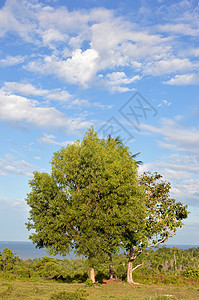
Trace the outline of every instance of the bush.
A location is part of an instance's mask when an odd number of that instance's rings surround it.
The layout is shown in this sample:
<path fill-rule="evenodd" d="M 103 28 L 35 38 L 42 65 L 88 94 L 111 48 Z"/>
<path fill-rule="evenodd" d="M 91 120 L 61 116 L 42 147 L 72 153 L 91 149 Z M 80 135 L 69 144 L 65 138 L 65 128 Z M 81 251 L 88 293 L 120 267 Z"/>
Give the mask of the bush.
<path fill-rule="evenodd" d="M 188 267 L 183 273 L 184 276 L 190 278 L 190 277 L 193 278 L 198 279 L 199 277 L 199 269 L 197 269 L 193 267 Z"/>
<path fill-rule="evenodd" d="M 57 279 L 60 275 L 61 277 L 61 269 L 60 265 L 56 264 L 58 263 L 51 262 L 47 262 L 44 267 L 43 272 L 43 277 L 50 279 Z"/>
<path fill-rule="evenodd" d="M 93 287 L 94 285 L 94 284 L 90 278 L 87 278 L 86 282 L 85 282 L 87 287 Z"/>

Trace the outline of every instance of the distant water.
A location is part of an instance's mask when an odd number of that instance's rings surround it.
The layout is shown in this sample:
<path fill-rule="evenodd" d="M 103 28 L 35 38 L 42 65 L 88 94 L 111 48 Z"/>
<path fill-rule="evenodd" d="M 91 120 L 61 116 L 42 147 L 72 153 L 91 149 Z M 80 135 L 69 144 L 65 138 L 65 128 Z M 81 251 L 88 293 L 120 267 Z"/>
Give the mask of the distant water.
<path fill-rule="evenodd" d="M 75 257 L 73 253 L 69 254 L 68 255 L 63 257 L 63 256 L 58 255 L 54 256 L 51 256 L 47 253 L 45 248 L 39 249 L 35 247 L 33 243 L 29 241 L 25 242 L 21 242 L 5 241 L 0 241 L 0 252 L 1 252 L 6 248 L 8 248 L 12 250 L 12 252 L 18 256 L 23 259 L 28 259 L 28 258 L 32 259 L 37 258 L 41 258 L 44 256 L 53 257 L 62 259 L 63 258 L 73 258 Z"/>
<path fill-rule="evenodd" d="M 171 248 L 176 247 L 179 249 L 185 250 L 191 248 L 198 248 L 199 246 L 199 245 L 168 245 L 170 244 L 164 246 Z"/>
<path fill-rule="evenodd" d="M 44 248 L 40 249 L 36 248 L 35 247 L 32 242 L 29 241 L 25 242 L 2 241 L 0 241 L 0 252 L 1 252 L 6 248 L 7 248 L 11 249 L 13 253 L 17 255 L 21 258 L 24 259 L 28 259 L 28 258 L 32 259 L 37 258 L 41 258 L 44 256 L 50 256 L 46 251 L 46 249 Z M 167 245 L 165 246 L 171 248 L 175 246 L 176 247 L 183 250 L 191 248 L 195 248 L 199 247 L 199 245 Z M 61 258 L 59 259 L 66 258 L 73 258 L 75 257 L 74 253 L 71 252 L 66 256 L 63 257 L 59 255 L 53 256 L 50 257 Z M 160 245 L 163 246 L 165 245 Z M 155 250 L 158 248 L 154 249 Z"/>

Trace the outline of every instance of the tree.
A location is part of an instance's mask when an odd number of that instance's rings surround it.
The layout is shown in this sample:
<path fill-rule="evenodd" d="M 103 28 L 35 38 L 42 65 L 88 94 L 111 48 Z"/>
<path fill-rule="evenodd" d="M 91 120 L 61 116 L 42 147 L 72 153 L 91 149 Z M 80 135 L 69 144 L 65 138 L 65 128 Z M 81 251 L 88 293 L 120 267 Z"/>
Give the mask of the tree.
<path fill-rule="evenodd" d="M 112 253 L 110 253 L 109 256 L 109 267 L 110 279 L 116 279 L 116 280 L 118 279 L 117 276 L 114 271 L 112 263 Z M 115 137 L 117 138 L 111 137 L 111 135 L 108 135 L 107 138 L 107 142 L 111 142 L 109 141 L 113 140 L 115 141 L 117 146 L 120 147 L 124 147 L 124 146 L 120 137 L 119 136 Z M 143 163 L 142 161 L 138 161 L 136 160 L 137 156 L 141 153 L 139 152 L 137 153 L 132 155 L 132 153 L 130 156 L 134 163 L 137 167 Z"/>
<path fill-rule="evenodd" d="M 138 183 L 137 166 L 133 159 L 128 147 L 122 147 L 113 139 L 107 140 L 99 138 L 92 127 L 85 135 L 82 142 L 78 141 L 54 153 L 51 163 L 52 168 L 50 174 L 44 173 L 34 172 L 34 178 L 30 182 L 31 191 L 27 196 L 26 200 L 30 208 L 30 217 L 26 228 L 35 230 L 30 237 L 37 247 L 46 247 L 50 253 L 64 255 L 72 249 L 79 255 L 83 255 L 88 258 L 90 265 L 90 276 L 92 281 L 95 282 L 94 266 L 97 262 L 104 261 L 108 261 L 110 254 L 116 253 L 120 249 L 122 237 L 127 229 L 132 238 L 141 226 L 145 217 L 145 209 L 142 190 Z"/>
<path fill-rule="evenodd" d="M 170 198 L 170 191 L 171 187 L 170 183 L 163 181 L 161 175 L 156 173 L 152 174 L 150 172 L 140 175 L 140 186 L 142 186 L 145 192 L 146 216 L 145 223 L 144 227 L 142 227 L 134 240 L 129 238 L 129 234 L 127 231 L 124 237 L 125 239 L 129 239 L 130 241 L 125 248 L 128 252 L 129 261 L 128 262 L 127 279 L 128 283 L 133 283 L 132 272 L 139 267 L 143 265 L 143 263 L 138 265 L 133 268 L 133 261 L 142 253 L 145 248 L 149 247 L 153 247 L 165 242 L 176 233 L 177 229 L 183 225 L 182 220 L 188 217 L 187 206 L 182 204 L 181 202 L 176 202 L 175 199 Z"/>

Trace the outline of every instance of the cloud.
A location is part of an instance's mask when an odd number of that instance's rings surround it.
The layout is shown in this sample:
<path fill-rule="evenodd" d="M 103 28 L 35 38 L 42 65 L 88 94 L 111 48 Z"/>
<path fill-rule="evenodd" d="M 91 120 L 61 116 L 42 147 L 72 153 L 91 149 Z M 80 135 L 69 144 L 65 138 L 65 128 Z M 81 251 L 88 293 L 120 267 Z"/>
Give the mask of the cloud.
<path fill-rule="evenodd" d="M 197 155 L 185 155 L 174 154 L 162 157 L 162 160 L 156 160 L 152 162 L 144 164 L 139 167 L 139 173 L 150 170 L 151 171 L 155 171 L 161 174 L 166 181 L 171 182 L 172 185 L 171 194 L 172 197 L 176 198 L 177 201 L 181 201 L 189 205 L 199 206 L 199 195 L 198 191 L 199 179 L 198 175 L 199 173 L 199 159 Z"/>
<path fill-rule="evenodd" d="M 165 100 L 161 100 L 163 101 L 156 106 L 160 107 L 165 106 L 170 106 L 172 103 L 164 99 Z"/>
<path fill-rule="evenodd" d="M 33 61 L 28 64 L 27 69 L 36 72 L 44 74 L 53 74 L 66 81 L 71 83 L 78 84 L 83 85 L 81 86 L 87 87 L 88 84 L 95 75 L 98 68 L 98 54 L 96 50 L 92 49 L 88 49 L 84 51 L 80 49 L 76 49 L 72 54 L 71 58 L 64 60 L 60 60 L 55 56 L 46 56 L 43 61 Z"/>
<path fill-rule="evenodd" d="M 165 59 L 157 61 L 153 61 L 146 64 L 144 71 L 145 74 L 152 74 L 156 76 L 164 74 L 170 74 L 174 72 L 181 71 L 188 71 L 199 67 L 194 66 L 192 62 L 189 59 L 185 58 L 184 59 L 178 58 L 174 58 L 172 59 Z"/>
<path fill-rule="evenodd" d="M 189 54 L 190 54 L 197 57 L 199 56 L 199 48 L 194 48 L 189 50 Z"/>
<path fill-rule="evenodd" d="M 180 3 L 178 7 L 173 4 L 166 6 L 162 3 L 160 7 L 153 6 L 160 19 L 165 18 L 163 25 L 155 24 L 155 26 L 147 24 L 148 17 L 141 23 L 129 21 L 128 19 L 118 15 L 118 12 L 104 8 L 78 9 L 69 12 L 66 7 L 56 6 L 52 7 L 44 3 L 24 0 L 7 0 L 0 12 L 0 36 L 4 37 L 9 33 L 19 35 L 25 42 L 34 43 L 34 55 L 30 55 L 28 63 L 24 67 L 29 71 L 46 75 L 53 75 L 67 82 L 87 88 L 92 84 L 104 85 L 104 80 L 96 75 L 103 73 L 105 77 L 112 73 L 123 73 L 126 67 L 140 79 L 148 75 L 155 76 L 179 73 L 174 79 L 164 81 L 168 84 L 192 82 L 199 79 L 189 79 L 177 76 L 188 76 L 187 72 L 193 72 L 198 69 L 198 63 L 195 59 L 198 51 L 191 39 L 185 54 L 183 35 L 188 39 L 198 34 L 198 20 L 197 13 L 198 9 L 193 3 L 189 5 Z M 108 90 L 123 92 L 131 90 L 127 86 L 123 86 L 128 79 L 123 77 L 123 84 L 113 84 L 114 77 L 106 86 Z M 39 45 L 44 50 L 42 56 L 37 55 L 35 50 Z M 168 16 L 173 15 L 173 21 L 169 23 L 165 11 L 169 11 Z M 23 63 L 23 57 L 18 57 L 18 62 Z M 143 14 L 143 6 L 138 13 Z M 10 61 L 5 59 L 4 63 Z M 191 54 L 191 50 L 196 51 Z M 130 76 L 129 80 L 134 79 Z"/>
<path fill-rule="evenodd" d="M 145 124 L 141 124 L 141 129 L 145 130 L 146 133 L 153 133 L 160 136 L 163 140 L 158 139 L 157 142 L 160 147 L 168 149 L 172 151 L 178 151 L 178 154 L 175 153 L 169 156 L 165 156 L 152 162 L 147 163 L 140 167 L 140 172 L 148 170 L 156 171 L 163 175 L 165 180 L 172 182 L 172 196 L 178 200 L 190 205 L 199 206 L 199 195 L 198 191 L 199 177 L 199 155 L 198 151 L 199 147 L 199 131 L 195 128 L 182 126 L 179 123 L 182 117 L 178 116 L 176 120 L 166 119 L 166 118 L 161 120 L 161 126 L 157 127 Z"/>
<path fill-rule="evenodd" d="M 24 40 L 28 42 L 36 42 L 37 44 L 36 38 L 38 29 L 35 17 L 41 9 L 41 5 L 33 2 L 24 0 L 20 1 L 16 0 L 6 0 L 4 7 L 0 11 L 0 37 L 4 37 L 7 33 L 11 32 L 12 34 L 16 34 L 20 36 Z"/>
<path fill-rule="evenodd" d="M 132 77 L 127 77 L 127 75 L 123 72 L 111 72 L 113 73 L 108 73 L 105 78 L 105 82 L 111 92 L 121 92 L 119 93 L 130 91 L 136 90 L 134 88 L 130 88 L 126 86 L 121 86 L 124 85 L 128 85 L 137 81 L 141 79 L 142 78 L 138 75 L 136 75 Z M 99 78 L 103 78 L 103 75 L 101 74 L 100 73 Z"/>
<path fill-rule="evenodd" d="M 4 84 L 0 91 L 6 93 L 7 95 L 11 95 L 14 93 L 19 95 L 28 96 L 34 96 L 41 97 L 46 100 L 52 100 L 58 102 L 65 105 L 68 108 L 74 107 L 78 108 L 87 107 L 97 107 L 103 109 L 108 109 L 112 108 L 112 105 L 103 105 L 102 103 L 98 102 L 89 102 L 88 100 L 84 99 L 79 99 L 72 95 L 67 91 L 66 90 L 62 90 L 59 88 L 51 90 L 44 89 L 42 88 L 38 88 L 33 85 L 29 83 L 17 82 L 4 82 Z"/>
<path fill-rule="evenodd" d="M 187 179 L 189 180 L 184 180 L 174 186 L 172 190 L 173 195 L 180 201 L 182 201 L 188 204 L 189 205 L 195 206 L 199 206 L 199 194 L 198 189 L 199 183 L 199 179 Z"/>
<path fill-rule="evenodd" d="M 18 93 L 22 95 L 29 96 L 29 95 L 38 96 L 45 96 L 48 94 L 48 90 L 38 89 L 31 84 L 29 83 L 11 82 L 4 82 L 4 85 L 2 89 L 3 90 L 10 94 L 14 93 Z"/>
<path fill-rule="evenodd" d="M 42 137 L 39 140 L 39 142 L 45 144 L 50 145 L 55 144 L 53 145 L 66 146 L 69 144 L 75 143 L 71 141 L 57 142 L 55 139 L 57 138 L 53 135 L 50 135 L 46 133 L 44 133 Z"/>
<path fill-rule="evenodd" d="M 44 98 L 58 101 L 63 102 L 67 102 L 72 96 L 65 90 L 57 89 L 51 90 L 41 89 L 43 88 L 38 88 L 29 83 L 13 82 L 4 82 L 4 87 L 3 85 L 2 90 L 8 93 L 8 94 L 17 93 L 21 95 L 30 96 L 37 96 L 44 97 Z"/>
<path fill-rule="evenodd" d="M 2 202 L 2 207 L 8 206 L 8 208 L 9 210 L 13 208 L 13 207 L 16 208 L 25 210 L 24 209 L 24 208 L 29 211 L 27 206 L 24 200 L 25 199 L 14 199 L 16 200 L 6 198 L 4 197 L 0 197 L 0 202 Z"/>
<path fill-rule="evenodd" d="M 134 76 L 130 78 L 128 77 L 127 76 L 124 72 L 112 72 L 114 73 L 107 74 L 107 77 L 109 81 L 109 84 L 113 85 L 128 84 L 129 84 L 141 79 L 139 75 Z"/>
<path fill-rule="evenodd" d="M 34 159 L 37 160 L 41 160 L 41 157 L 37 156 L 35 156 Z"/>
<path fill-rule="evenodd" d="M 4 66 L 5 67 L 11 66 L 23 63 L 25 61 L 26 57 L 18 55 L 19 56 L 6 56 L 6 58 L 0 60 L 0 65 Z"/>
<path fill-rule="evenodd" d="M 0 120 L 4 122 L 13 123 L 24 123 L 22 122 L 28 123 L 40 128 L 60 128 L 63 130 L 74 130 L 82 128 L 88 128 L 91 123 L 83 120 L 79 118 L 72 118 L 67 117 L 61 112 L 53 107 L 49 107 L 41 106 L 39 102 L 31 99 L 13 94 L 7 94 L 0 90 Z"/>
<path fill-rule="evenodd" d="M 163 83 L 170 85 L 198 85 L 199 83 L 199 73 L 188 73 L 190 74 L 177 75 L 173 78 L 172 78 L 169 80 Z"/>
<path fill-rule="evenodd" d="M 43 33 L 43 39 L 44 45 L 50 45 L 54 43 L 64 42 L 68 39 L 68 35 L 67 34 L 63 34 L 57 30 L 56 30 L 52 28 L 51 28 L 47 30 Z"/>
<path fill-rule="evenodd" d="M 32 175 L 32 173 L 35 168 L 35 166 L 29 163 L 24 160 L 20 160 L 18 161 L 11 155 L 5 155 L 5 157 L 0 159 L 0 175 L 1 175 L 5 176 L 9 174 L 20 175 L 31 177 Z"/>
<path fill-rule="evenodd" d="M 159 25 L 159 29 L 163 32 L 167 32 L 171 34 L 187 35 L 194 36 L 192 37 L 197 37 L 199 34 L 199 29 L 197 28 L 193 28 L 190 24 L 184 23 L 179 23 L 177 24 L 169 24 Z"/>
<path fill-rule="evenodd" d="M 195 128 L 186 128 L 174 120 L 163 118 L 161 121 L 161 127 L 156 127 L 146 124 L 141 124 L 140 127 L 147 132 L 157 134 L 163 137 L 163 141 L 159 142 L 160 147 L 176 150 L 182 152 L 196 154 L 198 154 L 199 144 L 199 131 Z"/>

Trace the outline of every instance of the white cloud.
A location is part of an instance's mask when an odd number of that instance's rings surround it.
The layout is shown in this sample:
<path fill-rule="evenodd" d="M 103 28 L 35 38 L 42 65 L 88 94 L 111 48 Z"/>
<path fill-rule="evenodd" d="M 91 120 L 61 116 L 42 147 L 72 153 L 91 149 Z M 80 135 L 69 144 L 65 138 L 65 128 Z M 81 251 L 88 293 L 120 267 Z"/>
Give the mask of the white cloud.
<path fill-rule="evenodd" d="M 199 177 L 198 178 L 199 170 L 199 155 L 198 151 L 199 147 L 199 132 L 196 128 L 186 127 L 179 124 L 178 119 L 181 120 L 181 118 L 175 118 L 178 120 L 165 119 L 161 119 L 161 127 L 156 127 L 149 125 L 145 124 L 141 124 L 141 128 L 145 130 L 149 133 L 154 133 L 159 136 L 163 138 L 163 141 L 157 140 L 158 144 L 160 147 L 176 151 L 178 150 L 178 154 L 173 154 L 169 156 L 165 156 L 156 161 L 147 163 L 140 167 L 140 172 L 148 170 L 156 171 L 163 175 L 165 180 L 172 182 L 172 194 L 178 201 L 182 201 L 190 205 L 199 205 L 199 195 L 198 191 Z"/>
<path fill-rule="evenodd" d="M 175 184 L 172 190 L 173 195 L 177 198 L 175 199 L 179 199 L 179 201 L 183 201 L 183 202 L 193 206 L 199 206 L 199 193 L 198 189 L 199 183 L 199 179 L 187 179 L 189 180 L 184 180 L 179 183 Z"/>
<path fill-rule="evenodd" d="M 107 76 L 106 76 L 108 80 L 110 85 L 119 85 L 124 84 L 126 85 L 132 83 L 141 79 L 142 78 L 138 75 L 136 75 L 134 76 L 129 78 L 124 72 L 115 72 L 107 74 Z"/>
<path fill-rule="evenodd" d="M 68 39 L 68 35 L 67 34 L 63 34 L 57 30 L 56 30 L 52 28 L 51 28 L 47 30 L 43 33 L 43 39 L 44 45 L 50 45 L 55 42 L 55 43 L 58 42 L 64 42 Z"/>
<path fill-rule="evenodd" d="M 87 10 L 77 9 L 73 11 L 69 11 L 64 7 L 57 6 L 51 7 L 41 3 L 33 1 L 21 0 L 7 0 L 4 6 L 0 11 L 0 36 L 4 36 L 9 32 L 17 34 L 26 41 L 33 43 L 37 46 L 42 46 L 44 50 L 43 55 L 39 57 L 34 53 L 26 67 L 28 70 L 45 75 L 53 75 L 67 82 L 80 85 L 87 88 L 92 82 L 96 83 L 97 73 L 103 71 L 109 74 L 114 69 L 115 73 L 122 73 L 124 68 L 127 67 L 140 78 L 149 75 L 156 76 L 164 74 L 181 73 L 192 72 L 198 69 L 198 62 L 194 60 L 193 56 L 197 57 L 198 49 L 193 49 L 194 44 L 190 43 L 190 52 L 183 53 L 184 45 L 180 39 L 185 35 L 197 36 L 198 32 L 197 24 L 198 20 L 197 14 L 193 9 L 194 5 L 187 5 L 178 7 L 172 4 L 167 7 L 163 5 L 156 10 L 160 17 L 162 12 L 169 11 L 174 16 L 172 24 L 167 22 L 163 25 L 149 26 L 130 21 L 125 18 L 116 15 L 115 11 L 103 8 L 95 8 Z M 196 79 L 178 78 L 176 74 L 176 77 L 165 83 L 172 84 L 182 82 L 182 83 L 199 81 Z M 123 92 L 131 90 L 121 85 L 112 85 L 112 89 L 108 84 L 106 87 L 112 90 Z M 178 11 L 182 12 L 180 17 L 174 13 Z M 18 61 L 22 63 L 23 58 L 18 57 Z M 139 12 L 144 11 L 142 6 Z M 187 12 L 185 13 L 184 7 L 186 7 Z M 191 54 L 191 50 L 196 52 Z M 100 84 L 104 84 L 103 79 Z M 180 34 L 180 38 L 176 34 Z"/>
<path fill-rule="evenodd" d="M 37 156 L 35 156 L 34 159 L 37 160 L 41 160 L 41 157 Z"/>
<path fill-rule="evenodd" d="M 82 49 L 77 49 L 72 53 L 72 57 L 65 60 L 60 60 L 54 56 L 46 56 L 44 61 L 36 61 L 30 62 L 27 68 L 32 71 L 41 73 L 46 74 L 54 74 L 67 82 L 79 84 L 87 88 L 87 85 L 95 75 L 98 68 L 98 54 L 96 50 L 92 49 L 88 49 L 85 51 L 80 50 Z"/>
<path fill-rule="evenodd" d="M 29 83 L 11 82 L 4 82 L 4 87 L 3 85 L 2 90 L 6 91 L 6 92 L 11 94 L 14 93 L 18 93 L 22 95 L 29 96 L 29 95 L 38 96 L 45 96 L 48 94 L 48 90 L 39 89 L 35 87 L 31 84 Z"/>
<path fill-rule="evenodd" d="M 19 209 L 23 209 L 24 211 L 24 207 L 27 211 L 29 211 L 28 206 L 27 206 L 25 201 L 23 200 L 25 199 L 14 199 L 16 200 L 6 198 L 4 197 L 0 197 L 0 202 L 2 202 L 3 206 L 5 205 L 7 206 L 8 204 L 9 209 L 12 209 L 12 207 L 18 208 Z"/>
<path fill-rule="evenodd" d="M 194 55 L 192 56 L 198 57 L 199 55 L 199 48 L 194 48 L 189 50 L 189 54 Z"/>
<path fill-rule="evenodd" d="M 135 91 L 136 90 L 135 88 L 131 88 L 122 86 L 113 85 L 107 88 L 113 93 L 120 92 L 118 93 L 123 93 L 131 91 Z"/>
<path fill-rule="evenodd" d="M 72 118 L 67 118 L 64 114 L 53 107 L 44 107 L 40 105 L 37 101 L 13 94 L 7 94 L 0 90 L 0 120 L 10 123 L 19 123 L 23 122 L 28 123 L 40 128 L 60 128 L 63 130 L 74 130 L 82 128 L 87 128 L 90 126 L 90 122 L 83 121 L 79 118 L 74 119 Z"/>
<path fill-rule="evenodd" d="M 177 150 L 182 152 L 189 153 L 198 154 L 199 144 L 199 131 L 195 128 L 186 128 L 177 122 L 173 120 L 165 118 L 161 120 L 161 127 L 156 127 L 146 124 L 141 124 L 141 129 L 145 130 L 149 132 L 158 134 L 163 137 L 163 141 L 159 142 L 159 145 L 165 148 L 167 148 Z"/>
<path fill-rule="evenodd" d="M 0 174 L 4 176 L 8 175 L 10 172 L 10 174 L 21 175 L 31 177 L 32 175 L 32 173 L 35 168 L 33 165 L 23 160 L 17 161 L 15 160 L 13 156 L 9 155 L 6 155 L 3 159 L 0 158 Z"/>
<path fill-rule="evenodd" d="M 51 90 L 44 89 L 42 88 L 38 88 L 29 83 L 17 82 L 4 82 L 4 86 L 0 89 L 0 91 L 4 92 L 8 95 L 12 95 L 14 93 L 19 95 L 28 96 L 38 96 L 43 98 L 46 100 L 53 100 L 57 102 L 59 102 L 63 104 L 68 108 L 75 107 L 98 107 L 102 109 L 108 109 L 112 108 L 112 105 L 104 105 L 99 102 L 89 102 L 88 100 L 84 99 L 78 99 L 74 97 L 76 96 L 71 95 L 68 91 L 59 89 L 59 88 Z"/>
<path fill-rule="evenodd" d="M 198 173 L 199 175 L 199 160 L 197 155 L 184 155 L 174 154 L 166 157 L 162 157 L 163 160 L 157 160 L 153 162 L 147 163 L 139 167 L 139 173 L 150 170 L 155 171 L 163 175 L 163 179 L 172 183 L 171 196 L 175 198 L 177 201 L 181 201 L 189 205 L 199 206 L 199 194 L 198 190 L 199 180 Z"/>
<path fill-rule="evenodd" d="M 50 135 L 46 133 L 44 133 L 42 137 L 39 140 L 39 142 L 45 144 L 50 145 L 55 144 L 53 145 L 66 146 L 69 144 L 75 143 L 71 141 L 58 142 L 56 141 L 56 137 L 54 135 Z"/>
<path fill-rule="evenodd" d="M 194 66 L 192 62 L 189 59 L 185 58 L 184 59 L 178 58 L 173 58 L 171 59 L 165 59 L 157 61 L 154 61 L 147 63 L 144 69 L 144 73 L 146 74 L 150 74 L 158 76 L 158 75 L 165 74 L 170 74 L 174 72 L 181 71 L 188 71 L 198 67 L 198 65 L 196 66 Z"/>
<path fill-rule="evenodd" d="M 175 85 L 195 85 L 199 84 L 199 73 L 191 73 L 189 74 L 177 75 L 173 78 L 172 78 L 169 80 L 163 83 L 166 83 L 164 84 Z"/>
<path fill-rule="evenodd" d="M 5 67 L 11 66 L 23 63 L 25 61 L 26 57 L 18 55 L 19 56 L 6 56 L 6 58 L 0 60 L 0 64 Z"/>
<path fill-rule="evenodd" d="M 122 85 L 128 85 L 137 81 L 141 79 L 142 78 L 138 75 L 136 75 L 132 77 L 127 77 L 127 75 L 123 72 L 113 72 L 106 75 L 106 82 L 110 91 L 113 92 L 121 92 L 119 93 L 130 91 L 136 90 L 134 88 L 130 88 Z"/>
<path fill-rule="evenodd" d="M 172 103 L 168 101 L 164 99 L 165 100 L 161 100 L 163 101 L 156 106 L 160 107 L 165 106 L 170 106 L 171 104 Z"/>
<path fill-rule="evenodd" d="M 56 89 L 52 90 L 48 90 L 40 88 L 38 88 L 29 83 L 13 82 L 4 82 L 4 87 L 3 85 L 2 90 L 8 93 L 8 94 L 17 93 L 21 95 L 30 96 L 37 96 L 44 97 L 44 98 L 58 101 L 63 102 L 67 102 L 72 96 L 66 90 Z"/>
<path fill-rule="evenodd" d="M 199 35 L 199 29 L 197 28 L 193 28 L 190 24 L 184 23 L 180 23 L 176 24 L 171 24 L 159 25 L 159 29 L 163 32 L 167 32 L 171 34 L 173 33 L 174 34 L 184 35 L 188 35 L 196 37 Z"/>
<path fill-rule="evenodd" d="M 7 0 L 4 7 L 0 11 L 0 37 L 4 36 L 9 32 L 17 34 L 24 40 L 29 42 L 33 42 L 33 41 L 37 42 L 35 38 L 37 35 L 38 30 L 36 22 L 36 17 L 38 13 L 41 9 L 41 5 L 33 2 L 24 0 L 20 1 L 16 0 Z"/>

